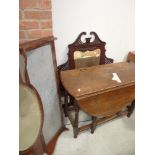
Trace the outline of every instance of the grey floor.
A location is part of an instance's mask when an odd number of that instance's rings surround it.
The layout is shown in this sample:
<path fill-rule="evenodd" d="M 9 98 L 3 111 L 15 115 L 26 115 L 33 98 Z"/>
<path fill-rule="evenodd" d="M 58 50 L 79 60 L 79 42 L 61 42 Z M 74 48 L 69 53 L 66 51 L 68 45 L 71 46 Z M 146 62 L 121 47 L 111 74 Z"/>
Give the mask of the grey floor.
<path fill-rule="evenodd" d="M 97 128 L 94 133 L 95 134 L 91 134 L 89 130 L 86 131 L 78 135 L 77 139 L 73 139 L 73 133 L 72 126 L 67 124 L 67 128 L 69 128 L 69 131 L 63 132 L 59 138 L 57 142 L 55 150 L 53 154 L 54 155 L 134 155 L 135 150 L 134 145 L 135 139 L 135 128 L 134 124 L 135 120 L 134 113 L 133 113 L 130 118 L 124 117 L 117 119 L 116 119 L 98 127 Z"/>

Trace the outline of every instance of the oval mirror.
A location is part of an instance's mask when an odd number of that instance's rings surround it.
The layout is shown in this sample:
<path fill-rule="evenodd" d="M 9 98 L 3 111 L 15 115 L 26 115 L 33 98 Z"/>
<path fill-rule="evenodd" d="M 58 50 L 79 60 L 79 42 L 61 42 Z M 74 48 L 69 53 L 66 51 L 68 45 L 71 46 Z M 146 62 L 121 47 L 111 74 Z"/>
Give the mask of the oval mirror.
<path fill-rule="evenodd" d="M 36 142 L 37 138 L 39 135 L 42 127 L 42 123 L 43 113 L 41 110 L 41 104 L 36 93 L 33 89 L 28 86 L 24 84 L 20 84 L 19 89 L 19 151 L 24 151 L 28 149 Z"/>

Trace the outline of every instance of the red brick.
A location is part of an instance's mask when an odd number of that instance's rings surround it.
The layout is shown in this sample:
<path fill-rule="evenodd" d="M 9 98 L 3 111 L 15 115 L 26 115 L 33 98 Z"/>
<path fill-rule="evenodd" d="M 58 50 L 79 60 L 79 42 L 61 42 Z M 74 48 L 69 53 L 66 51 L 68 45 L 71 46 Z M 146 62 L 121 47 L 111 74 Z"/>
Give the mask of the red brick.
<path fill-rule="evenodd" d="M 45 29 L 51 28 L 52 26 L 52 21 L 50 20 L 46 21 L 41 21 L 40 24 L 40 28 Z"/>
<path fill-rule="evenodd" d="M 26 30 L 31 29 L 35 29 L 39 28 L 39 23 L 35 21 L 20 21 L 20 30 Z"/>
<path fill-rule="evenodd" d="M 19 0 L 19 8 L 22 9 L 28 9 L 37 8 L 38 6 L 38 0 Z"/>
<path fill-rule="evenodd" d="M 47 30 L 43 30 L 42 33 L 42 37 L 45 37 L 53 35 L 52 34 L 51 29 Z"/>
<path fill-rule="evenodd" d="M 39 29 L 38 30 L 34 30 L 28 31 L 28 35 L 29 39 L 35 39 L 44 37 L 49 36 L 53 35 L 52 34 L 51 29 L 47 30 L 43 30 Z"/>
<path fill-rule="evenodd" d="M 51 11 L 25 11 L 24 13 L 25 19 L 51 19 Z"/>
<path fill-rule="evenodd" d="M 25 33 L 24 31 L 19 31 L 19 39 L 25 39 L 26 38 Z"/>
<path fill-rule="evenodd" d="M 22 9 L 51 9 L 51 0 L 20 0 L 19 3 L 19 8 Z"/>
<path fill-rule="evenodd" d="M 23 11 L 20 10 L 19 13 L 19 19 L 23 19 L 24 18 L 23 15 Z"/>
<path fill-rule="evenodd" d="M 41 9 L 51 9 L 51 0 L 39 0 L 38 7 Z"/>
<path fill-rule="evenodd" d="M 28 31 L 28 36 L 30 39 L 34 39 L 41 38 L 42 32 L 42 30 L 30 30 L 32 31 Z"/>

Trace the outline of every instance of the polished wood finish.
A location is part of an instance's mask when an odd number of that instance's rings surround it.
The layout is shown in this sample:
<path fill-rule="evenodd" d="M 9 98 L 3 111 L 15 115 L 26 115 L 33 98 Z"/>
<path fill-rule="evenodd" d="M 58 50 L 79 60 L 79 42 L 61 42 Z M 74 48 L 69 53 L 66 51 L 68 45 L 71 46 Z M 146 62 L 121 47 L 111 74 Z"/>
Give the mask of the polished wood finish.
<path fill-rule="evenodd" d="M 109 116 L 113 114 L 114 113 L 118 113 L 116 112 L 121 111 L 122 108 L 127 106 L 128 104 L 129 106 L 134 98 L 134 84 L 130 86 L 126 86 L 123 88 L 118 88 L 114 90 L 95 95 L 96 96 L 92 96 L 82 99 L 78 102 L 81 109 L 90 115 L 98 117 L 99 116 Z"/>
<path fill-rule="evenodd" d="M 76 138 L 79 132 L 83 131 L 85 129 L 91 128 L 91 132 L 93 133 L 96 127 L 99 123 L 97 122 L 105 122 L 114 118 L 119 117 L 125 114 L 125 115 L 130 116 L 133 110 L 134 91 L 135 81 L 135 75 L 134 70 L 135 68 L 133 63 L 122 62 L 120 63 L 101 65 L 91 67 L 72 70 L 65 71 L 61 71 L 60 76 L 61 74 L 61 80 L 63 85 L 66 90 L 74 99 L 73 104 L 76 112 L 75 115 L 75 120 L 71 117 L 68 104 L 66 105 L 67 109 L 67 114 L 73 126 L 74 132 L 74 137 Z M 77 108 L 82 110 L 92 117 L 92 124 L 81 127 L 83 128 L 78 128 L 78 112 Z M 112 80 L 112 73 L 117 73 L 121 81 L 121 83 Z M 103 117 L 102 119 L 98 119 L 99 115 Z"/>
<path fill-rule="evenodd" d="M 109 64 L 101 65 L 85 68 L 78 69 L 65 71 L 61 71 L 60 76 L 61 74 L 61 80 L 64 87 L 68 92 L 71 95 L 77 99 L 75 100 L 79 100 L 80 98 L 84 98 L 89 96 L 90 95 L 95 93 L 96 94 L 107 91 L 120 88 L 125 85 L 133 85 L 135 81 L 134 64 L 132 64 L 125 62 L 120 62 L 122 63 Z M 120 83 L 117 82 L 112 80 L 112 73 L 117 73 L 122 82 Z"/>
<path fill-rule="evenodd" d="M 48 37 L 47 37 L 32 41 L 31 41 L 24 43 L 20 44 L 19 47 L 20 54 L 25 58 L 25 63 L 27 67 L 27 64 L 27 59 L 26 52 L 28 52 L 32 50 L 49 44 L 51 46 L 52 62 L 54 66 L 54 70 L 56 79 L 56 84 L 59 100 L 59 105 L 61 113 L 62 115 L 62 107 L 60 103 L 60 91 L 59 87 L 60 81 L 58 74 L 57 63 L 56 61 L 55 48 L 54 40 L 56 40 L 56 38 L 52 36 Z M 57 140 L 59 136 L 63 131 L 67 130 L 67 128 L 65 128 L 63 117 L 61 114 L 61 121 L 62 125 L 58 132 L 52 137 L 49 143 L 44 145 L 44 142 L 43 144 L 44 148 L 44 152 L 49 154 L 50 155 L 53 153 L 56 143 Z M 28 76 L 27 68 L 26 66 L 25 69 L 25 75 L 26 83 L 30 85 L 29 74 Z M 23 155 L 29 155 L 31 153 L 32 149 L 31 147 L 30 149 L 25 152 L 21 152 L 23 153 L 27 153 Z M 42 144 L 38 142 L 34 148 L 32 150 L 40 148 L 40 144 Z M 43 134 L 41 138 L 43 140 L 40 142 L 44 141 Z M 20 77 L 20 81 L 23 83 L 24 82 Z M 41 155 L 37 153 L 36 155 Z"/>

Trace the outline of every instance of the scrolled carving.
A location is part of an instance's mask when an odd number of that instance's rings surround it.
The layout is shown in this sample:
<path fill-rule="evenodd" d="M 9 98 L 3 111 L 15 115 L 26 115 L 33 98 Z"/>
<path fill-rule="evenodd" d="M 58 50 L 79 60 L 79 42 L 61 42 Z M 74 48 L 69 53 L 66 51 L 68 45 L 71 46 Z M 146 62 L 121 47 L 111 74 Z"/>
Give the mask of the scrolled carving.
<path fill-rule="evenodd" d="M 83 35 L 86 35 L 86 32 L 81 32 L 77 38 L 72 44 L 74 44 L 74 46 L 76 46 L 82 44 L 83 44 L 83 43 L 81 39 Z"/>
<path fill-rule="evenodd" d="M 94 39 L 93 42 L 96 43 L 101 43 L 106 44 L 106 42 L 101 41 L 97 34 L 97 33 L 92 31 L 91 33 L 90 31 L 90 35 L 94 35 Z"/>
<path fill-rule="evenodd" d="M 81 32 L 75 41 L 71 44 L 68 46 L 74 46 L 72 45 L 76 46 L 84 44 L 94 43 L 95 44 L 104 44 L 105 46 L 106 43 L 102 41 L 101 41 L 96 32 L 92 31 L 93 32 L 89 32 L 91 33 L 89 34 L 94 36 L 94 39 L 91 43 L 90 39 L 91 41 L 91 37 L 87 37 L 85 38 L 85 42 L 82 41 L 82 37 L 86 35 L 86 32 Z"/>

